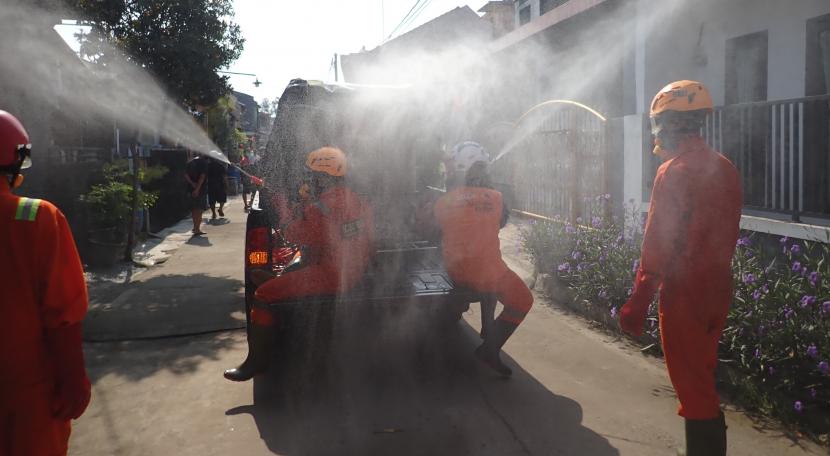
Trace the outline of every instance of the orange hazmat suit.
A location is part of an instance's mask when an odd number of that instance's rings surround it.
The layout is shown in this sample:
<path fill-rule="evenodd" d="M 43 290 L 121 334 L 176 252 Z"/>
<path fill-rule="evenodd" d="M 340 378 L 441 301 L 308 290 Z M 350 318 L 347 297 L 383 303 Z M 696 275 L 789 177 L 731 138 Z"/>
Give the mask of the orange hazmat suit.
<path fill-rule="evenodd" d="M 4 181 L 0 185 L 0 307 L 5 328 L 0 332 L 0 454 L 12 456 L 66 455 L 70 428 L 70 419 L 79 417 L 88 404 L 90 387 L 84 368 L 79 325 L 87 311 L 88 297 L 82 267 L 70 229 L 64 216 L 55 206 L 46 201 L 15 196 Z"/>
<path fill-rule="evenodd" d="M 680 403 L 679 415 L 691 420 L 709 420 L 719 417 L 719 399 L 715 386 L 715 373 L 718 344 L 733 296 L 731 262 L 738 238 L 742 204 L 742 192 L 738 171 L 727 158 L 709 148 L 700 136 L 683 140 L 678 146 L 677 154 L 659 167 L 655 178 L 645 230 L 640 263 L 632 295 L 621 311 L 621 325 L 624 330 L 635 335 L 641 334 L 648 308 L 656 291 L 660 289 L 659 306 L 660 329 L 667 368 Z"/>
<path fill-rule="evenodd" d="M 306 202 L 299 208 L 301 213 L 294 218 L 284 197 L 277 197 L 283 228 L 283 234 L 288 241 L 302 246 L 308 265 L 270 280 L 258 288 L 255 295 L 259 301 L 274 302 L 287 299 L 346 292 L 359 282 L 365 272 L 374 251 L 374 222 L 371 207 L 355 192 L 344 186 L 336 186 L 322 192 L 316 200 Z"/>
<path fill-rule="evenodd" d="M 501 193 L 490 188 L 462 186 L 451 190 L 439 198 L 435 205 L 434 213 L 442 232 L 442 245 L 444 261 L 449 275 L 456 284 L 482 293 L 493 293 L 505 307 L 498 318 L 517 325 L 521 323 L 531 308 L 533 301 L 532 294 L 521 278 L 504 263 L 500 248 L 499 231 L 506 221 L 506 215 Z"/>

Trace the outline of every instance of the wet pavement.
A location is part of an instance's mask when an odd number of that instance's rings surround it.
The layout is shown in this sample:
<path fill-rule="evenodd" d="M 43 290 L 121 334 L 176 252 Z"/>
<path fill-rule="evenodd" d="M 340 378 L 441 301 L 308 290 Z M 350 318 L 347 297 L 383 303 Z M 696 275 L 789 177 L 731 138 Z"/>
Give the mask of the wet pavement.
<path fill-rule="evenodd" d="M 405 302 L 379 308 L 337 308 L 333 343 L 328 351 L 312 336 L 287 340 L 288 350 L 268 375 L 243 384 L 225 381 L 220 372 L 242 360 L 246 351 L 244 331 L 229 329 L 239 325 L 242 317 L 242 247 L 244 218 L 239 201 L 232 201 L 226 211 L 229 223 L 207 227 L 205 240 L 181 245 L 164 264 L 151 268 L 110 298 L 94 303 L 86 334 L 91 339 L 162 337 L 158 339 L 87 343 L 85 347 L 94 396 L 88 412 L 74 425 L 70 454 L 83 455 L 267 455 L 672 455 L 683 440 L 683 421 L 675 415 L 676 403 L 660 360 L 642 356 L 638 349 L 615 337 L 592 329 L 588 323 L 552 305 L 537 293 L 537 302 L 524 324 L 505 347 L 514 375 L 509 381 L 498 378 L 472 360 L 472 352 L 479 342 L 477 305 L 455 324 L 439 324 L 434 309 L 418 308 Z M 730 455 L 807 455 L 828 453 L 808 442 L 796 441 L 735 411 L 728 413 Z M 503 231 L 503 251 L 510 265 L 527 278 L 531 269 L 519 252 L 518 227 L 511 225 Z M 210 330 L 218 332 L 193 336 L 180 335 Z"/>

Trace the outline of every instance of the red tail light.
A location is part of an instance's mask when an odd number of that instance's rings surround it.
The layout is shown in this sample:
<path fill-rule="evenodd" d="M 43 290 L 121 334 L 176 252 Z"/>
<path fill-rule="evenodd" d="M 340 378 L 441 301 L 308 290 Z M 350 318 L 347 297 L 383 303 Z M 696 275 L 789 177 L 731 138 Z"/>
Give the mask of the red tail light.
<path fill-rule="evenodd" d="M 253 229 L 247 232 L 246 253 L 246 261 L 249 266 L 260 266 L 268 264 L 269 260 L 269 232 L 268 228 L 263 227 Z"/>

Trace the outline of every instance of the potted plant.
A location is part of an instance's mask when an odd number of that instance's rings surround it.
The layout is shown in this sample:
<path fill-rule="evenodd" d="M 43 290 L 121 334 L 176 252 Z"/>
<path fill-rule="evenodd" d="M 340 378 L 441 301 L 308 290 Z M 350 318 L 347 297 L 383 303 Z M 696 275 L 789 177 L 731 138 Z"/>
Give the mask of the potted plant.
<path fill-rule="evenodd" d="M 158 198 L 157 192 L 141 191 L 141 184 L 145 184 L 160 178 L 167 172 L 166 168 L 159 166 L 140 169 L 135 177 L 131 171 L 126 160 L 119 160 L 104 166 L 103 171 L 104 183 L 93 185 L 87 193 L 81 196 L 81 201 L 86 205 L 88 212 L 89 228 L 88 232 L 89 252 L 88 262 L 93 266 L 113 266 L 123 255 L 127 246 L 127 236 L 133 208 L 134 187 L 132 179 L 137 178 L 139 184 L 135 190 L 138 210 L 142 210 L 153 206 Z"/>

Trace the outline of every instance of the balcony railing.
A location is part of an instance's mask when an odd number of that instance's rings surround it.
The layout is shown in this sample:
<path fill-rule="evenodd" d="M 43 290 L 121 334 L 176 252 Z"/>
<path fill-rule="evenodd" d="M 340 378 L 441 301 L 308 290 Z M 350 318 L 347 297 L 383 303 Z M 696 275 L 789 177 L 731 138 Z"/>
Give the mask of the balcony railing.
<path fill-rule="evenodd" d="M 789 100 L 729 105 L 716 108 L 708 118 L 704 132 L 707 142 L 732 160 L 740 172 L 743 184 L 745 209 L 772 215 L 777 214 L 796 222 L 817 220 L 820 224 L 830 221 L 830 95 Z"/>

